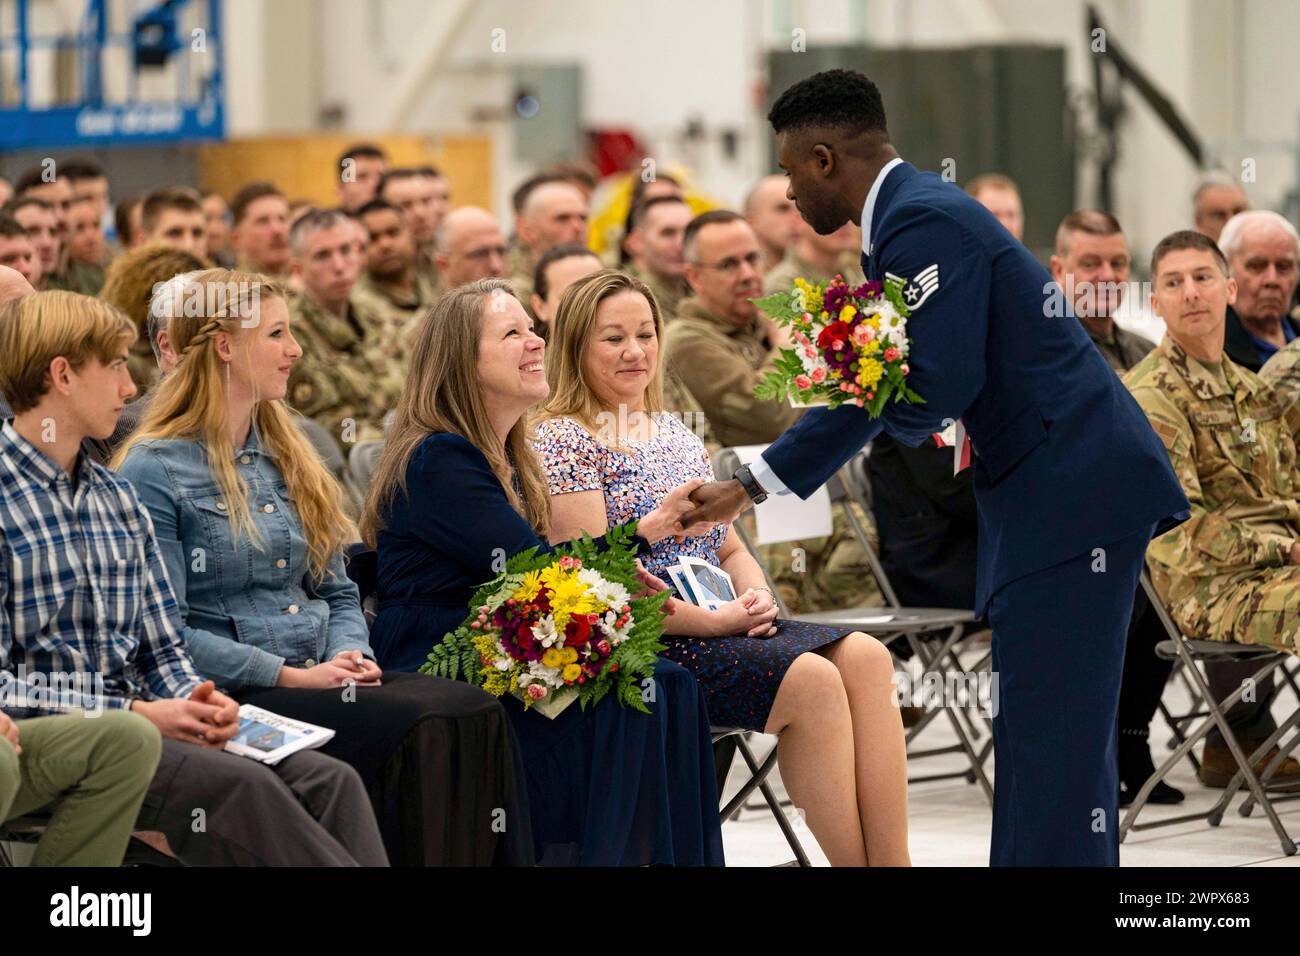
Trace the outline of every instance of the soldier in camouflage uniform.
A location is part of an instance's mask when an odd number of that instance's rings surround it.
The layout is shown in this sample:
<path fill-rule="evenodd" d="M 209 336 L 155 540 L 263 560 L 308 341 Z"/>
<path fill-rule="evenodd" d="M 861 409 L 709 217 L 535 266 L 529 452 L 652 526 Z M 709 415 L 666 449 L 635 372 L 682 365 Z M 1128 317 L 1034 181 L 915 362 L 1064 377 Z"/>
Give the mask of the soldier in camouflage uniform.
<path fill-rule="evenodd" d="M 537 319 L 532 306 L 534 270 L 541 257 L 553 247 L 570 243 L 587 244 L 588 201 L 579 189 L 563 179 L 548 175 L 535 177 L 516 190 L 515 201 L 516 216 L 514 245 L 507 260 L 508 280 L 530 317 Z"/>
<path fill-rule="evenodd" d="M 1153 262 L 1156 290 L 1151 299 L 1170 330 L 1162 344 L 1123 378 L 1164 444 L 1193 509 L 1190 520 L 1153 541 L 1147 553 L 1153 582 L 1165 605 L 1188 637 L 1262 645 L 1296 654 L 1300 615 L 1300 473 L 1297 467 L 1296 434 L 1300 426 L 1300 413 L 1258 377 L 1230 360 L 1222 349 L 1226 305 L 1235 297 L 1235 285 L 1221 272 L 1210 273 L 1204 264 L 1220 265 L 1205 249 L 1181 247 Z M 1176 237 L 1179 233 L 1157 245 L 1156 256 Z"/>
<path fill-rule="evenodd" d="M 1265 363 L 1258 376 L 1267 384 L 1289 405 L 1295 405 L 1300 398 L 1300 337 L 1281 349 Z"/>
<path fill-rule="evenodd" d="M 667 195 L 645 199 L 630 213 L 631 230 L 623 243 L 631 258 L 625 270 L 645 282 L 654 295 L 666 324 L 674 318 L 681 302 L 690 291 L 684 279 L 683 239 L 686 227 L 694 216 L 691 207 L 679 196 Z"/>
<path fill-rule="evenodd" d="M 381 438 L 383 418 L 395 406 L 405 381 L 405 351 L 397 335 L 404 324 L 389 315 L 372 313 L 351 294 L 360 268 L 360 255 L 348 217 L 336 212 L 312 211 L 296 223 L 291 234 L 292 268 L 303 284 L 303 292 L 290 302 L 291 331 L 304 352 L 292 370 L 286 399 L 297 410 L 321 424 L 339 444 L 345 455 L 356 442 Z"/>
<path fill-rule="evenodd" d="M 859 261 L 861 227 L 854 223 L 848 223 L 829 236 L 819 236 L 800 218 L 799 238 L 788 246 L 782 260 L 764 276 L 764 295 L 793 290 L 795 278 L 803 278 L 814 284 L 826 284 L 838 273 L 853 287 L 865 281 Z"/>
<path fill-rule="evenodd" d="M 411 233 L 398 209 L 384 200 L 374 200 L 361 208 L 358 218 L 367 231 L 369 242 L 366 252 L 366 266 L 353 291 L 354 300 L 368 313 L 380 316 L 395 316 L 405 320 L 411 326 L 433 306 L 437 298 L 436 289 L 416 270 L 416 247 Z"/>
<path fill-rule="evenodd" d="M 761 252 L 751 228 L 740 215 L 719 210 L 697 217 L 685 243 L 686 275 L 694 294 L 681 302 L 677 316 L 667 327 L 664 349 L 665 376 L 675 376 L 703 413 L 713 437 L 720 446 L 770 443 L 794 422 L 802 412 L 783 402 L 756 400 L 753 388 L 773 366 L 775 352 L 770 323 L 748 300 L 761 294 Z M 883 600 L 864 552 L 854 536 L 841 504 L 833 508 L 833 530 L 831 536 L 762 547 L 760 555 L 791 613 L 880 604 Z M 854 511 L 867 530 L 873 527 L 862 509 Z"/>

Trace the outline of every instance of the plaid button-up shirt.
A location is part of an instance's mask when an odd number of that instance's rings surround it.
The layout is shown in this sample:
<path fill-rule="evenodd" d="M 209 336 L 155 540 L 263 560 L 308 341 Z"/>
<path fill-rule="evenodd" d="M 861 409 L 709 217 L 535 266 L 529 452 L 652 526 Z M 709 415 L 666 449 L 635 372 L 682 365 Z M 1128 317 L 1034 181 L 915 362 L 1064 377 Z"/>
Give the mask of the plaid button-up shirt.
<path fill-rule="evenodd" d="M 20 436 L 8 420 L 0 428 L 0 659 L 0 709 L 14 717 L 129 706 L 130 698 L 187 697 L 201 680 L 181 641 L 178 607 L 155 540 L 150 518 L 127 481 L 80 455 L 76 487 L 68 473 Z"/>

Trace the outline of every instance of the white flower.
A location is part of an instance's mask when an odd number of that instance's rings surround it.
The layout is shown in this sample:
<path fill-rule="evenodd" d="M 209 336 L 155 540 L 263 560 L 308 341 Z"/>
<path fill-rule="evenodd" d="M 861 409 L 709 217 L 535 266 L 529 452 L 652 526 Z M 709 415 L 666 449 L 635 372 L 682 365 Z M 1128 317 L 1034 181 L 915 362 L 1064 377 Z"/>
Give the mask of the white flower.
<path fill-rule="evenodd" d="M 551 668 L 538 661 L 533 661 L 528 664 L 527 670 L 520 675 L 520 684 L 524 686 L 524 673 L 528 678 L 528 683 L 539 682 L 553 688 L 564 686 L 562 677 L 559 668 Z"/>
<path fill-rule="evenodd" d="M 629 602 L 630 598 L 629 592 L 620 584 L 607 580 L 595 570 L 585 567 L 578 570 L 578 579 L 588 586 L 591 594 L 601 603 L 615 609 L 620 609 Z"/>
<path fill-rule="evenodd" d="M 544 647 L 549 648 L 555 644 L 558 638 L 553 616 L 545 615 L 532 628 L 533 637 Z"/>
<path fill-rule="evenodd" d="M 880 322 L 880 330 L 883 335 L 888 335 L 896 331 L 906 333 L 906 320 L 895 311 L 891 305 L 886 304 L 887 310 L 883 307 L 879 314 Z"/>
<path fill-rule="evenodd" d="M 794 310 L 800 313 L 807 311 L 807 302 L 805 290 L 797 286 L 791 294 L 791 304 Z"/>

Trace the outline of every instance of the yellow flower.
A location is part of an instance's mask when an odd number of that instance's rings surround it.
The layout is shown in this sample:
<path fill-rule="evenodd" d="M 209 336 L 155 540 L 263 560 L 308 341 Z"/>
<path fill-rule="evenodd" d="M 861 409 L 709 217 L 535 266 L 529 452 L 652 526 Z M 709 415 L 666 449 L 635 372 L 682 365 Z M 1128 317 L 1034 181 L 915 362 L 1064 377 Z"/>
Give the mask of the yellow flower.
<path fill-rule="evenodd" d="M 471 644 L 480 655 L 495 658 L 497 654 L 494 638 L 488 635 L 479 635 L 471 639 Z"/>
<path fill-rule="evenodd" d="M 560 667 L 563 663 L 561 650 L 557 648 L 550 648 L 544 652 L 542 659 L 543 666 L 554 668 Z"/>
<path fill-rule="evenodd" d="M 576 681 L 581 674 L 581 666 L 575 663 L 571 663 L 565 667 L 562 673 L 563 679 L 567 682 L 571 682 Z"/>
<path fill-rule="evenodd" d="M 562 657 L 562 663 L 568 665 L 578 660 L 578 654 L 576 648 L 566 646 L 560 650 Z"/>
<path fill-rule="evenodd" d="M 556 564 L 548 567 L 541 572 L 541 580 L 552 592 L 550 601 L 557 631 L 563 631 L 572 615 L 597 612 L 598 605 L 587 584 L 579 579 L 577 570 L 562 569 Z"/>
<path fill-rule="evenodd" d="M 844 306 L 839 315 L 839 321 L 847 323 L 857 314 L 856 308 L 851 304 L 849 304 Z"/>
<path fill-rule="evenodd" d="M 880 343 L 878 339 L 873 339 L 860 348 L 861 355 L 870 356 L 876 354 L 880 349 Z"/>
<path fill-rule="evenodd" d="M 512 596 L 516 601 L 527 602 L 536 598 L 540 590 L 542 582 L 542 573 L 537 571 L 526 572 L 522 583 Z"/>
<path fill-rule="evenodd" d="M 811 285 L 805 278 L 799 277 L 794 280 L 795 287 L 805 292 L 805 311 L 815 315 L 822 311 L 823 289 L 820 285 Z"/>
<path fill-rule="evenodd" d="M 883 374 L 884 369 L 880 362 L 872 358 L 865 358 L 860 361 L 858 380 L 858 384 L 865 388 L 873 388 L 879 381 Z"/>

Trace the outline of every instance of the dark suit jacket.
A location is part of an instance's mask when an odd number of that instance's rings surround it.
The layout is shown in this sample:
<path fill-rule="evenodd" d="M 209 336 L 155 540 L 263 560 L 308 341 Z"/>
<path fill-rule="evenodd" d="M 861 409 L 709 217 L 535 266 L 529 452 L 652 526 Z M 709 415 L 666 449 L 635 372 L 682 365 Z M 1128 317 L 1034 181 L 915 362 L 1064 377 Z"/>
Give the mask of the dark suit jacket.
<path fill-rule="evenodd" d="M 1234 363 L 1256 373 L 1260 371 L 1262 364 L 1250 334 L 1233 308 L 1229 305 L 1226 316 L 1224 350 Z M 1300 323 L 1286 315 L 1283 321 L 1300 337 Z"/>
<path fill-rule="evenodd" d="M 1154 527 L 1160 534 L 1187 517 L 1189 507 L 1161 443 L 1142 412 L 1073 317 L 1054 315 L 1056 287 L 1046 270 L 979 203 L 950 182 L 902 162 L 882 181 L 866 242 L 875 254 L 862 260 L 868 279 L 882 280 L 888 274 L 912 280 L 936 265 L 939 285 L 911 314 L 910 384 L 926 404 L 890 403 L 879 420 L 853 405 L 810 411 L 763 454 L 776 475 L 794 492 L 806 498 L 883 429 L 905 444 L 916 446 L 944 428 L 945 421 L 962 417 L 976 453 L 972 478 L 980 522 L 975 610 L 982 615 L 993 592 L 1008 582 Z"/>
<path fill-rule="evenodd" d="M 874 440 L 868 465 L 872 489 L 872 510 L 880 541 L 880 559 L 890 581 L 903 605 L 969 609 L 975 607 L 978 517 L 969 471 L 952 473 L 954 450 L 925 442 L 913 449 L 882 433 Z"/>

